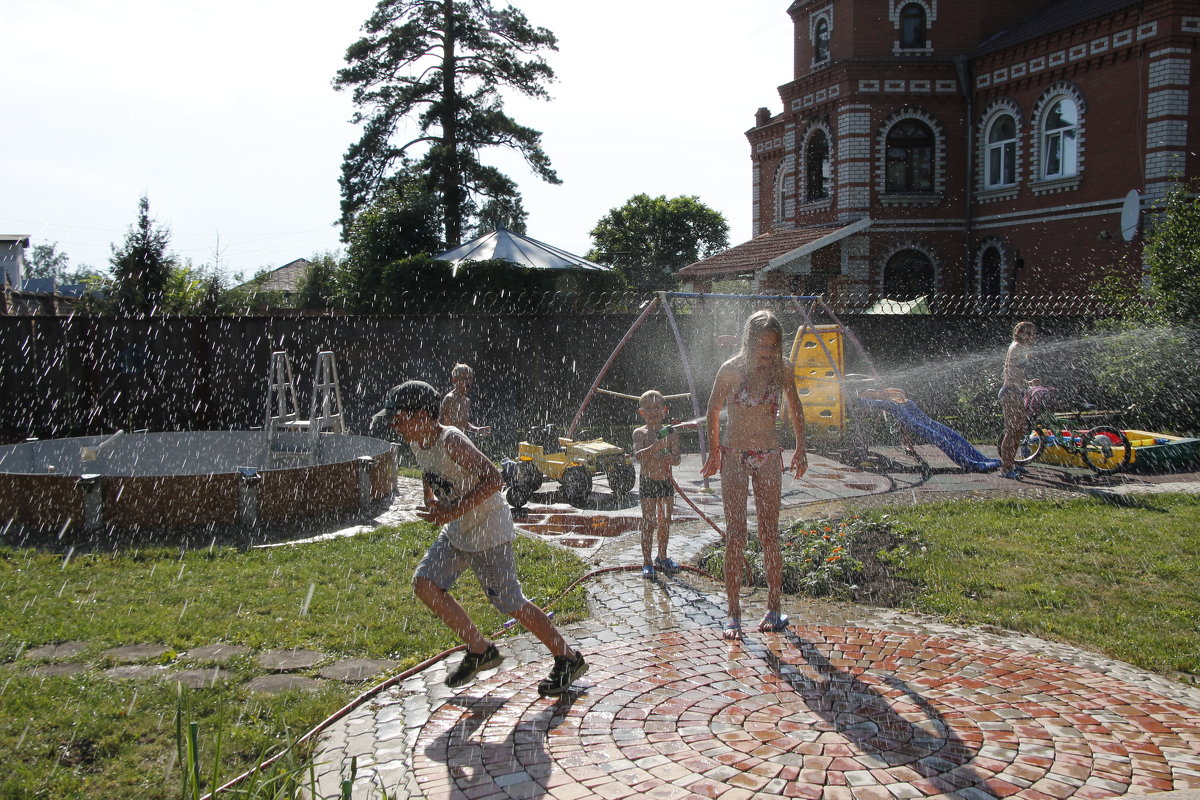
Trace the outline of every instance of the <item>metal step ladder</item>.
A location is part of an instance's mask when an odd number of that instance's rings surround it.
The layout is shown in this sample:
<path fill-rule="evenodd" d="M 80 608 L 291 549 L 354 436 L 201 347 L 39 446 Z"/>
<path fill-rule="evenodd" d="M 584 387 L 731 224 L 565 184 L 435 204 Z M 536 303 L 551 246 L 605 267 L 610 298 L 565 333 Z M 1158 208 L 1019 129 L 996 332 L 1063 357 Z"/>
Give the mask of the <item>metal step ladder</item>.
<path fill-rule="evenodd" d="M 347 433 L 334 352 L 330 351 L 319 351 L 315 360 L 313 386 L 308 420 L 300 417 L 296 390 L 290 358 L 285 351 L 272 352 L 266 404 L 265 435 L 266 461 L 269 467 L 291 462 L 315 462 L 319 456 L 321 434 L 327 432 L 342 434 Z M 280 437 L 281 433 L 306 433 L 304 437 Z"/>

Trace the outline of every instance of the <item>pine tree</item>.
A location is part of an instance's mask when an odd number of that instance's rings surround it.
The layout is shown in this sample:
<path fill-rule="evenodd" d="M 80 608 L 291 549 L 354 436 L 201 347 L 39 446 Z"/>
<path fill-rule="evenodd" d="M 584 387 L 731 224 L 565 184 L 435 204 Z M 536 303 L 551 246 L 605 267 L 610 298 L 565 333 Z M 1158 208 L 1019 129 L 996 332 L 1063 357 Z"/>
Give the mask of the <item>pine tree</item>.
<path fill-rule="evenodd" d="M 145 195 L 139 199 L 138 221 L 129 229 L 122 248 L 113 247 L 113 254 L 110 260 L 113 276 L 113 298 L 118 312 L 128 314 L 151 314 L 162 307 L 165 292 L 176 264 L 175 258 L 168 253 L 170 234 L 169 229 L 156 225 L 149 212 L 149 201 Z"/>
<path fill-rule="evenodd" d="M 505 146 L 519 152 L 534 173 L 551 184 L 560 182 L 540 144 L 541 132 L 518 124 L 503 111 L 500 89 L 511 89 L 530 97 L 549 98 L 544 86 L 555 76 L 538 52 L 544 49 L 556 50 L 556 39 L 548 29 L 531 26 L 523 13 L 511 6 L 495 9 L 491 0 L 381 0 L 364 26 L 366 35 L 347 49 L 347 66 L 338 72 L 333 85 L 339 89 L 352 89 L 356 124 L 363 124 L 362 136 L 345 154 L 341 179 L 343 232 L 348 236 L 355 214 L 372 200 L 398 163 L 411 155 L 440 207 L 446 245 L 459 245 L 468 218 L 480 204 L 479 198 L 496 199 L 520 196 L 510 177 L 478 160 L 480 149 Z M 401 144 L 393 141 L 402 122 L 416 123 L 417 134 Z"/>

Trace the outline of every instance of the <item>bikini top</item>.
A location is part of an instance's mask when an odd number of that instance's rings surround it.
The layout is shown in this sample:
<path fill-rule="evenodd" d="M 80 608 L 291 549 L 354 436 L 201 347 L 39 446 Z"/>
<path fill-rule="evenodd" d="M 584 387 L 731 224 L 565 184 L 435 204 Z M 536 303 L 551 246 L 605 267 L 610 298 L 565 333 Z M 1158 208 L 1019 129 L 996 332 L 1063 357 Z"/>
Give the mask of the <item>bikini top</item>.
<path fill-rule="evenodd" d="M 747 384 L 749 377 L 748 372 L 743 378 L 739 388 L 733 393 L 731 400 L 745 408 L 749 408 L 764 405 L 770 405 L 773 411 L 777 411 L 782 395 L 782 388 L 774 378 L 770 382 L 759 397 L 754 397 L 751 393 Z"/>

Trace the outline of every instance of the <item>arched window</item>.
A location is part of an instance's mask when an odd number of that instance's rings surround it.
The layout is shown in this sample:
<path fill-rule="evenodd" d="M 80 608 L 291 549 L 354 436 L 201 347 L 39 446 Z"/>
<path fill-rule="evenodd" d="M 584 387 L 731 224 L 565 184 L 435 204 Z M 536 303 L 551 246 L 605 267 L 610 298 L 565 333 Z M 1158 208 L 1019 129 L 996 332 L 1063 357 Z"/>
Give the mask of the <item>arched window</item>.
<path fill-rule="evenodd" d="M 924 7 L 918 3 L 910 3 L 901 9 L 899 16 L 900 26 L 900 47 L 906 49 L 922 49 L 926 47 L 926 13 Z"/>
<path fill-rule="evenodd" d="M 1078 132 L 1079 118 L 1077 105 L 1072 98 L 1062 97 L 1049 104 L 1042 126 L 1042 177 L 1048 179 L 1073 176 L 1078 173 Z"/>
<path fill-rule="evenodd" d="M 831 163 L 829 141 L 827 134 L 822 130 L 817 130 L 811 136 L 808 141 L 806 157 L 806 175 L 807 183 L 805 197 L 807 201 L 821 200 L 829 197 L 831 178 Z"/>
<path fill-rule="evenodd" d="M 885 190 L 891 192 L 928 192 L 933 190 L 933 157 L 935 140 L 932 130 L 923 122 L 912 118 L 902 120 L 891 128 L 886 138 L 886 171 Z"/>
<path fill-rule="evenodd" d="M 829 47 L 830 29 L 828 20 L 824 17 L 819 17 L 814 25 L 813 32 L 814 54 L 814 63 L 825 61 L 829 58 Z"/>
<path fill-rule="evenodd" d="M 981 261 L 980 282 L 980 294 L 984 297 L 999 297 L 1002 293 L 1001 254 L 998 248 L 991 247 L 984 251 Z"/>
<path fill-rule="evenodd" d="M 987 158 L 986 165 L 986 187 L 993 188 L 1016 184 L 1016 147 L 1017 139 L 1015 118 L 1011 115 L 1004 114 L 997 117 L 989 126 L 986 137 Z"/>
<path fill-rule="evenodd" d="M 884 270 L 883 293 L 886 298 L 897 300 L 909 300 L 932 293 L 934 282 L 934 271 L 932 262 L 926 254 L 914 249 L 905 249 L 897 252 L 888 261 Z"/>

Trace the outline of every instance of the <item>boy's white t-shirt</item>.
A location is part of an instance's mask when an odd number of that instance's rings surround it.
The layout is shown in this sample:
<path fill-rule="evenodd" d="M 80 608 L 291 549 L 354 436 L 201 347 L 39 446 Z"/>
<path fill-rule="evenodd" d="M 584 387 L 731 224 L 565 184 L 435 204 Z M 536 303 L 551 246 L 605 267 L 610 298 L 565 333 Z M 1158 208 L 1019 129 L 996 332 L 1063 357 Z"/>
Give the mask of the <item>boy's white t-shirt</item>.
<path fill-rule="evenodd" d="M 496 492 L 461 517 L 446 524 L 443 528 L 453 546 L 465 552 L 479 552 L 513 540 L 515 532 L 510 509 L 500 492 Z M 467 438 L 462 431 L 452 426 L 443 426 L 436 440 L 427 450 L 411 442 L 410 448 L 427 481 L 432 485 L 435 496 L 439 501 L 453 503 L 472 490 L 479 483 L 479 476 L 470 473 L 450 457 L 447 450 L 447 440 L 454 436 Z"/>

